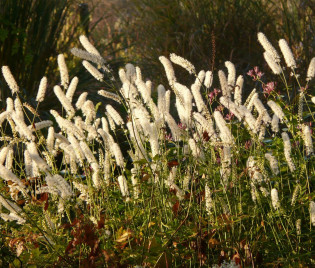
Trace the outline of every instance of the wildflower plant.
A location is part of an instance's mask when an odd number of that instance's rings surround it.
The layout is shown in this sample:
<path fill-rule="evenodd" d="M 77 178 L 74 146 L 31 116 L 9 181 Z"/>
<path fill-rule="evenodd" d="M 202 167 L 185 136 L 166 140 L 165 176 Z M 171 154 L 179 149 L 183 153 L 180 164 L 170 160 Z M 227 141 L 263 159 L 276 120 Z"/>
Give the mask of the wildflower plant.
<path fill-rule="evenodd" d="M 218 70 L 219 84 L 213 86 L 213 71 L 197 71 L 192 63 L 174 54 L 159 57 L 170 85 L 157 85 L 158 101 L 152 98 L 153 84 L 143 77 L 140 68 L 129 64 L 119 70 L 120 85 L 114 93 L 100 89 L 98 93 L 105 100 L 96 106 L 84 91 L 75 104 L 72 98 L 79 80 L 75 77 L 70 80 L 63 56 L 58 56 L 61 84 L 53 87 L 62 109 L 50 110 L 51 120 L 42 122 L 36 110 L 44 98 L 47 79 L 43 77 L 36 100 L 38 104 L 31 115 L 20 103 L 18 85 L 7 66 L 2 67 L 3 75 L 12 91 L 12 98 L 8 98 L 6 110 L 0 114 L 1 124 L 0 176 L 1 230 L 7 245 L 16 256 L 15 262 L 43 265 L 48 263 L 65 266 L 96 266 L 141 265 L 149 267 L 159 265 L 184 266 L 213 265 L 230 262 L 233 268 L 242 265 L 289 264 L 296 261 L 305 266 L 314 263 L 312 237 L 314 233 L 314 156 L 313 135 L 314 107 L 310 81 L 314 78 L 314 58 L 310 64 L 306 79 L 299 77 L 294 57 L 287 43 L 282 39 L 279 43 L 287 68 L 292 73 L 301 92 L 298 116 L 292 112 L 295 107 L 289 101 L 291 88 L 283 67 L 280 55 L 263 33 L 258 33 L 258 39 L 266 51 L 264 56 L 273 73 L 281 76 L 284 85 L 276 85 L 280 93 L 270 84 L 262 82 L 263 73 L 256 68 L 248 74 L 255 80 L 262 83 L 261 91 L 255 88 L 245 101 L 243 94 L 244 77 L 236 75 L 236 68 L 232 62 L 226 61 L 227 75 L 225 70 Z M 85 50 L 74 48 L 72 52 L 83 59 L 83 66 L 97 80 L 104 82 L 104 73 L 114 81 L 118 80 L 100 54 L 84 35 L 79 38 Z M 172 63 L 182 66 L 196 81 L 190 85 L 185 85 L 178 81 Z M 171 98 L 175 98 L 175 108 L 171 103 Z"/>

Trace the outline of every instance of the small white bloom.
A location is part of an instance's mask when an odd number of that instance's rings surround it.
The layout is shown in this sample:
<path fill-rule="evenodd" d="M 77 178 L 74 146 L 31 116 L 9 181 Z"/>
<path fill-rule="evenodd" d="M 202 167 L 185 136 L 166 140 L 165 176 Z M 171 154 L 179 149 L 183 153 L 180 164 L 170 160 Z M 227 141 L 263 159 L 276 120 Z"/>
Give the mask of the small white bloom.
<path fill-rule="evenodd" d="M 308 68 L 306 81 L 308 81 L 312 80 L 315 76 L 315 58 L 314 56 L 311 60 L 311 61 Z M 314 102 L 312 97 L 312 100 L 315 104 L 315 100 Z"/>
<path fill-rule="evenodd" d="M 171 63 L 166 57 L 162 56 L 160 56 L 159 59 L 162 64 L 164 67 L 166 75 L 170 85 L 172 86 L 176 80 L 176 79 L 175 75 L 174 70 Z"/>
<path fill-rule="evenodd" d="M 129 194 L 127 182 L 125 177 L 121 175 L 121 176 L 118 177 L 118 181 L 122 195 L 123 197 L 128 196 L 129 196 Z"/>
<path fill-rule="evenodd" d="M 207 71 L 205 75 L 204 86 L 208 89 L 212 86 L 213 78 L 213 73 L 211 71 Z"/>
<path fill-rule="evenodd" d="M 278 196 L 278 192 L 277 189 L 273 188 L 271 191 L 272 206 L 273 206 L 275 210 L 279 209 L 280 208 L 280 204 Z"/>
<path fill-rule="evenodd" d="M 274 60 L 270 54 L 269 52 L 264 52 L 264 54 L 263 54 L 266 61 L 269 67 L 270 67 L 274 74 L 278 75 L 279 74 L 283 71 L 282 70 L 279 64 L 275 61 Z"/>
<path fill-rule="evenodd" d="M 303 139 L 305 144 L 306 150 L 306 155 L 309 155 L 314 153 L 314 151 L 312 139 L 311 131 L 309 126 L 304 124 L 302 125 Z"/>
<path fill-rule="evenodd" d="M 40 83 L 36 99 L 37 102 L 42 102 L 44 99 L 47 87 L 47 78 L 45 77 L 43 77 L 40 82 Z"/>
<path fill-rule="evenodd" d="M 87 61 L 85 60 L 84 59 L 82 63 L 83 65 L 90 74 L 96 79 L 100 81 L 103 81 L 104 75 L 97 70 L 94 66 Z"/>
<path fill-rule="evenodd" d="M 78 84 L 78 80 L 79 81 L 77 77 L 74 77 L 71 81 L 71 82 L 68 89 L 67 88 L 66 97 L 71 103 L 72 101 L 72 99 Z"/>
<path fill-rule="evenodd" d="M 190 74 L 195 74 L 196 72 L 195 68 L 193 64 L 187 60 L 173 53 L 171 53 L 170 56 L 170 60 L 174 63 L 182 67 L 187 70 Z"/>
<path fill-rule="evenodd" d="M 242 75 L 238 76 L 236 83 L 234 95 L 234 101 L 236 105 L 241 105 L 242 103 L 242 92 L 244 81 L 244 79 Z"/>
<path fill-rule="evenodd" d="M 296 63 L 292 52 L 290 48 L 285 39 L 280 39 L 279 42 L 279 46 L 284 57 L 286 63 L 289 68 L 296 68 Z"/>
<path fill-rule="evenodd" d="M 80 41 L 82 45 L 89 53 L 94 54 L 98 56 L 101 56 L 97 49 L 93 46 L 85 35 L 81 35 L 79 38 Z"/>
<path fill-rule="evenodd" d="M 313 201 L 311 201 L 309 207 L 310 215 L 310 219 L 313 226 L 315 226 L 315 202 Z"/>
<path fill-rule="evenodd" d="M 228 85 L 231 89 L 234 88 L 236 76 L 236 71 L 235 66 L 232 62 L 228 61 L 227 62 L 226 60 L 225 65 L 228 70 L 228 81 L 227 79 Z"/>
<path fill-rule="evenodd" d="M 19 88 L 10 70 L 8 66 L 3 66 L 2 69 L 2 73 L 10 89 L 11 89 L 12 95 L 19 92 Z"/>
<path fill-rule="evenodd" d="M 291 172 L 294 172 L 295 170 L 295 166 L 293 161 L 291 157 L 291 144 L 290 139 L 287 133 L 286 132 L 282 132 L 282 137 L 284 145 L 284 154 L 288 165 Z"/>
<path fill-rule="evenodd" d="M 60 72 L 61 80 L 61 85 L 65 88 L 67 88 L 69 84 L 69 77 L 68 70 L 66 65 L 65 58 L 63 54 L 59 54 L 57 58 L 57 60 Z"/>
<path fill-rule="evenodd" d="M 261 32 L 259 32 L 258 35 L 258 40 L 266 51 L 270 54 L 273 60 L 278 63 L 280 62 L 280 57 L 276 50 L 271 44 L 265 35 Z"/>
<path fill-rule="evenodd" d="M 65 95 L 62 90 L 58 85 L 56 85 L 53 90 L 58 99 L 61 103 L 62 105 L 65 109 L 67 113 L 70 117 L 74 116 L 75 112 L 75 111 L 70 101 Z"/>

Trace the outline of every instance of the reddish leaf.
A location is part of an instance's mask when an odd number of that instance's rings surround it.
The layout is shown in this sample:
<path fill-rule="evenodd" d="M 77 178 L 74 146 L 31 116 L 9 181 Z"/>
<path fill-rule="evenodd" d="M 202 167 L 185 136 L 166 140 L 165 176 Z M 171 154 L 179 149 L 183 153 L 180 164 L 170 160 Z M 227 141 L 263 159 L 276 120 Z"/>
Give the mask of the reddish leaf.
<path fill-rule="evenodd" d="M 241 265 L 241 259 L 239 254 L 237 253 L 235 253 L 232 259 L 233 259 L 236 265 Z"/>
<path fill-rule="evenodd" d="M 205 141 L 209 141 L 210 138 L 207 131 L 204 131 L 203 134 L 203 138 Z"/>
<path fill-rule="evenodd" d="M 179 215 L 178 214 L 179 206 L 179 202 L 178 199 L 174 205 L 173 205 L 172 209 L 175 216 Z"/>
<path fill-rule="evenodd" d="M 48 200 L 48 193 L 42 193 L 40 198 L 39 201 L 43 202 Z"/>
<path fill-rule="evenodd" d="M 178 166 L 179 165 L 178 161 L 174 160 L 173 160 L 169 162 L 168 163 L 168 167 L 171 168 L 175 166 Z"/>
<path fill-rule="evenodd" d="M 47 199 L 44 207 L 44 210 L 47 211 L 49 204 L 48 200 Z"/>

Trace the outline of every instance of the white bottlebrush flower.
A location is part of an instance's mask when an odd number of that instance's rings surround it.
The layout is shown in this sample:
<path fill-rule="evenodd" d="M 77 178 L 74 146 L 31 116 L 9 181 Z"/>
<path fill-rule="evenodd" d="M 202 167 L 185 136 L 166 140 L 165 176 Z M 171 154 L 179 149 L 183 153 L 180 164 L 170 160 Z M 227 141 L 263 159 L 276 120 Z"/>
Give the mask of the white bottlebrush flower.
<path fill-rule="evenodd" d="M 313 143 L 312 140 L 312 136 L 310 128 L 308 125 L 303 124 L 302 126 L 302 130 L 303 134 L 302 136 L 305 144 L 306 150 L 306 155 L 310 155 L 314 153 Z"/>
<path fill-rule="evenodd" d="M 12 182 L 17 184 L 21 189 L 24 189 L 25 187 L 23 183 L 22 183 L 18 177 L 5 167 L 2 165 L 0 165 L 0 177 L 4 180 L 8 181 L 12 181 Z"/>
<path fill-rule="evenodd" d="M 47 120 L 39 122 L 33 124 L 27 127 L 33 131 L 36 131 L 44 128 L 49 127 L 53 125 L 53 122 L 50 120 Z"/>
<path fill-rule="evenodd" d="M 174 63 L 182 67 L 187 70 L 190 74 L 196 74 L 196 70 L 193 64 L 187 60 L 182 57 L 179 56 L 173 53 L 171 53 L 170 56 L 170 60 Z"/>
<path fill-rule="evenodd" d="M 122 118 L 116 110 L 110 105 L 106 105 L 106 110 L 113 120 L 114 120 L 115 124 L 119 125 L 123 125 L 124 123 L 124 122 Z"/>
<path fill-rule="evenodd" d="M 23 107 L 21 102 L 19 98 L 16 98 L 14 101 L 14 105 L 16 116 L 20 118 L 21 121 L 24 121 L 24 116 Z"/>
<path fill-rule="evenodd" d="M 265 156 L 266 159 L 268 160 L 273 174 L 278 175 L 279 173 L 278 161 L 277 161 L 276 157 L 273 156 L 272 153 L 266 153 Z"/>
<path fill-rule="evenodd" d="M 184 124 L 189 125 L 190 117 L 192 109 L 192 101 L 193 97 L 189 89 L 185 86 L 179 83 L 175 82 L 174 85 L 174 87 L 177 91 L 179 95 L 180 96 L 176 96 L 176 105 L 178 112 L 179 116 L 181 120 Z"/>
<path fill-rule="evenodd" d="M 142 79 L 142 75 L 141 70 L 137 65 L 135 69 L 136 71 L 136 81 L 141 81 Z"/>
<path fill-rule="evenodd" d="M 291 201 L 291 205 L 294 206 L 299 193 L 301 189 L 301 186 L 298 184 L 297 184 L 293 192 Z"/>
<path fill-rule="evenodd" d="M 258 40 L 263 47 L 266 51 L 267 52 L 271 55 L 274 61 L 278 63 L 280 62 L 280 57 L 276 50 L 271 44 L 265 35 L 261 32 L 259 32 L 258 35 Z"/>
<path fill-rule="evenodd" d="M 11 98 L 7 98 L 6 101 L 6 111 L 9 112 L 9 113 L 14 111 L 14 103 L 12 99 Z"/>
<path fill-rule="evenodd" d="M 3 111 L 5 112 L 0 113 L 0 128 L 2 124 L 9 114 L 9 112 L 7 111 Z"/>
<path fill-rule="evenodd" d="M 98 56 L 101 56 L 97 49 L 93 46 L 85 35 L 81 35 L 79 38 L 80 41 L 82 45 L 89 53 L 94 54 Z"/>
<path fill-rule="evenodd" d="M 70 121 L 61 117 L 55 110 L 50 110 L 50 112 L 55 118 L 60 128 L 61 128 L 69 132 L 69 134 L 71 134 L 75 135 L 78 139 L 82 140 L 84 137 L 84 133 L 83 135 L 82 129 L 80 129 L 77 127 Z"/>
<path fill-rule="evenodd" d="M 160 114 L 164 114 L 166 109 L 165 96 L 166 90 L 165 92 L 165 87 L 163 85 L 159 85 L 157 89 L 158 93 L 158 109 Z"/>
<path fill-rule="evenodd" d="M 116 143 L 110 145 L 115 157 L 117 165 L 121 167 L 124 167 L 124 159 L 122 153 L 118 144 Z"/>
<path fill-rule="evenodd" d="M 3 165 L 6 159 L 8 153 L 10 149 L 10 146 L 5 146 L 7 147 L 2 147 L 0 151 L 0 165 Z"/>
<path fill-rule="evenodd" d="M 95 68 L 92 64 L 85 60 L 84 59 L 82 63 L 83 65 L 86 69 L 93 77 L 99 81 L 103 82 L 104 75 Z"/>
<path fill-rule="evenodd" d="M 248 109 L 252 109 L 248 107 L 250 102 L 251 102 L 254 96 L 256 96 L 257 92 L 256 94 L 256 88 L 254 88 L 249 95 L 246 100 L 244 104 L 244 107 L 245 105 Z"/>
<path fill-rule="evenodd" d="M 204 85 L 208 90 L 212 85 L 213 79 L 213 75 L 212 71 L 207 71 L 205 75 Z"/>
<path fill-rule="evenodd" d="M 76 48 L 73 48 L 70 50 L 73 55 L 82 59 L 93 62 L 101 66 L 107 71 L 105 66 L 106 62 L 105 61 L 102 57 L 84 50 Z"/>
<path fill-rule="evenodd" d="M 129 194 L 127 182 L 126 178 L 124 176 L 120 175 L 118 178 L 118 181 L 122 195 L 123 197 L 128 196 L 129 196 Z"/>
<path fill-rule="evenodd" d="M 32 167 L 32 160 L 28 151 L 29 150 L 25 150 L 24 153 L 24 158 L 25 172 L 27 177 L 31 177 L 33 176 Z"/>
<path fill-rule="evenodd" d="M 85 124 L 91 124 L 92 120 L 96 118 L 96 114 L 95 107 L 92 101 L 90 100 L 86 100 L 84 104 L 82 105 L 81 109 L 85 117 Z"/>
<path fill-rule="evenodd" d="M 131 180 L 133 188 L 133 195 L 135 200 L 137 200 L 139 197 L 140 191 L 139 187 L 139 183 L 137 177 L 136 178 L 137 170 L 134 168 L 132 168 L 131 171 Z"/>
<path fill-rule="evenodd" d="M 47 165 L 46 161 L 41 158 L 38 153 L 35 142 L 32 141 L 27 143 L 27 149 L 33 162 L 35 162 L 38 168 L 44 172 L 50 171 L 50 167 Z"/>
<path fill-rule="evenodd" d="M 102 128 L 105 132 L 109 132 L 109 126 L 106 118 L 104 117 L 102 117 L 101 120 L 102 124 Z"/>
<path fill-rule="evenodd" d="M 225 65 L 228 70 L 228 78 L 227 83 L 228 81 L 228 87 L 229 85 L 230 89 L 233 89 L 235 84 L 236 75 L 236 71 L 235 66 L 232 62 L 228 61 L 227 62 L 226 60 Z"/>
<path fill-rule="evenodd" d="M 99 189 L 101 185 L 100 176 L 100 169 L 98 164 L 96 163 L 91 163 L 91 167 L 93 171 L 92 175 L 92 179 L 94 187 L 98 188 Z"/>
<path fill-rule="evenodd" d="M 242 75 L 238 76 L 236 83 L 234 95 L 234 101 L 236 105 L 241 105 L 242 103 L 242 92 L 244 81 L 244 79 Z"/>
<path fill-rule="evenodd" d="M 19 88 L 8 66 L 2 66 L 2 73 L 4 77 L 6 82 L 11 90 L 12 94 L 17 93 L 19 92 Z"/>
<path fill-rule="evenodd" d="M 32 134 L 31 130 L 28 128 L 23 119 L 22 121 L 21 118 L 14 112 L 10 114 L 13 120 L 17 127 L 17 131 L 18 131 L 20 135 L 28 139 L 29 140 L 34 140 L 35 138 Z"/>
<path fill-rule="evenodd" d="M 98 93 L 100 95 L 104 97 L 115 101 L 119 103 L 121 102 L 119 95 L 116 94 L 108 91 L 103 90 L 99 90 Z"/>
<path fill-rule="evenodd" d="M 67 88 L 69 84 L 69 77 L 68 70 L 66 65 L 65 58 L 63 54 L 59 54 L 57 58 L 58 65 L 60 73 L 61 81 L 61 85 L 65 88 Z"/>
<path fill-rule="evenodd" d="M 58 85 L 55 85 L 53 90 L 58 99 L 61 103 L 62 105 L 65 109 L 67 113 L 70 117 L 74 116 L 75 112 L 75 110 L 72 105 L 70 101 L 65 95 L 62 90 Z"/>
<path fill-rule="evenodd" d="M 50 187 L 54 187 L 59 190 L 62 198 L 67 199 L 73 195 L 73 193 L 70 184 L 60 175 L 56 174 L 52 176 L 51 175 L 47 175 L 45 178 L 46 181 L 48 186 Z"/>
<path fill-rule="evenodd" d="M 204 130 L 205 131 L 209 134 L 208 135 L 212 141 L 216 141 L 217 137 L 217 135 L 215 132 L 213 125 L 213 122 L 210 117 L 208 120 L 203 116 L 199 113 L 194 112 L 193 115 L 194 119 L 200 124 L 202 131 L 203 132 L 199 134 L 203 134 Z"/>
<path fill-rule="evenodd" d="M 221 70 L 219 70 L 218 73 L 220 84 L 222 92 L 222 95 L 230 98 L 231 97 L 231 93 L 225 73 Z"/>
<path fill-rule="evenodd" d="M 133 64 L 129 63 L 128 62 L 125 66 L 126 72 L 126 76 L 128 80 L 132 83 L 134 83 L 137 78 L 136 74 L 136 70 Z"/>
<path fill-rule="evenodd" d="M 311 61 L 308 68 L 307 74 L 306 81 L 308 81 L 312 80 L 315 76 L 315 58 L 314 56 L 311 60 Z M 312 97 L 312 100 L 315 104 L 315 100 L 314 102 Z"/>
<path fill-rule="evenodd" d="M 165 113 L 169 113 L 170 109 L 170 105 L 171 91 L 169 90 L 167 90 L 165 94 Z"/>
<path fill-rule="evenodd" d="M 18 215 L 14 213 L 7 214 L 3 213 L 0 213 L 0 217 L 5 221 L 14 221 L 16 220 L 18 224 L 22 225 L 23 224 L 27 221 L 26 220 Z"/>
<path fill-rule="evenodd" d="M 271 199 L 273 208 L 276 210 L 280 208 L 280 204 L 279 200 L 278 193 L 277 189 L 273 188 L 271 191 Z"/>
<path fill-rule="evenodd" d="M 271 123 L 271 118 L 268 113 L 267 110 L 258 97 L 256 97 L 253 102 L 253 103 L 259 114 L 260 115 L 262 116 L 262 120 L 267 124 Z"/>
<path fill-rule="evenodd" d="M 205 202 L 206 210 L 209 215 L 211 214 L 211 210 L 213 209 L 213 201 L 211 196 L 211 192 L 209 187 L 207 183 L 205 186 Z"/>
<path fill-rule="evenodd" d="M 44 99 L 47 87 L 47 78 L 45 77 L 43 77 L 40 82 L 38 92 L 36 97 L 36 101 L 39 102 L 40 102 L 44 101 Z"/>
<path fill-rule="evenodd" d="M 205 105 L 204 101 L 200 92 L 200 86 L 197 86 L 197 83 L 196 86 L 195 85 L 194 87 L 195 83 L 191 88 L 192 93 L 195 101 L 195 103 L 197 107 L 198 112 L 202 112 L 206 109 L 206 105 Z"/>
<path fill-rule="evenodd" d="M 77 109 L 81 109 L 81 108 L 86 101 L 86 99 L 88 95 L 88 94 L 87 92 L 83 92 L 79 97 L 75 105 Z"/>
<path fill-rule="evenodd" d="M 280 66 L 273 58 L 269 52 L 264 52 L 264 54 L 263 54 L 266 61 L 269 67 L 270 67 L 274 74 L 278 75 L 279 74 L 283 71 L 282 70 Z"/>
<path fill-rule="evenodd" d="M 274 114 L 276 114 L 277 118 L 278 117 L 282 122 L 285 116 L 283 112 L 281 107 L 273 101 L 271 100 L 270 99 L 267 103 L 269 107 L 273 110 Z"/>
<path fill-rule="evenodd" d="M 79 141 L 71 134 L 69 136 L 68 134 L 68 139 L 71 144 L 76 155 L 76 157 L 79 161 L 82 166 L 83 164 L 83 163 L 85 155 L 82 149 L 81 148 Z M 94 159 L 93 160 L 94 162 Z"/>
<path fill-rule="evenodd" d="M 12 213 L 17 214 L 21 213 L 22 211 L 22 210 L 19 206 L 7 199 L 5 199 L 1 194 L 0 197 L 0 205 L 2 205 L 8 210 Z"/>
<path fill-rule="evenodd" d="M 79 81 L 77 77 L 74 77 L 71 81 L 66 93 L 66 97 L 71 103 L 72 101 L 72 99 L 76 89 Z"/>
<path fill-rule="evenodd" d="M 6 156 L 5 165 L 5 166 L 8 170 L 12 170 L 12 167 L 14 155 L 13 147 L 12 149 L 11 145 Z"/>
<path fill-rule="evenodd" d="M 83 152 L 85 157 L 90 164 L 94 162 L 95 163 L 97 163 L 97 161 L 94 156 L 93 152 L 92 152 L 87 144 L 83 141 L 81 141 L 80 144 L 81 149 Z"/>
<path fill-rule="evenodd" d="M 162 56 L 160 56 L 159 59 L 162 64 L 164 67 L 166 75 L 170 85 L 171 86 L 176 82 L 176 78 L 175 75 L 174 70 L 171 63 L 166 57 Z"/>
<path fill-rule="evenodd" d="M 54 143 L 55 139 L 54 134 L 54 129 L 53 127 L 49 127 L 48 131 L 47 140 L 46 138 L 47 149 L 49 153 L 54 154 Z"/>
<path fill-rule="evenodd" d="M 239 110 L 239 107 L 229 98 L 223 96 L 219 98 L 220 102 L 223 106 L 224 106 L 232 113 L 237 117 L 239 121 L 241 121 L 243 117 L 243 115 L 242 110 Z"/>
<path fill-rule="evenodd" d="M 271 127 L 272 131 L 276 133 L 279 132 L 279 119 L 277 115 L 275 113 L 272 118 L 271 125 Z"/>
<path fill-rule="evenodd" d="M 80 194 L 79 198 L 84 201 L 88 204 L 90 203 L 90 199 L 89 194 L 88 186 L 83 184 L 78 183 L 74 181 L 72 183 L 75 188 L 80 192 Z"/>
<path fill-rule="evenodd" d="M 155 156 L 159 154 L 159 146 L 158 133 L 154 123 L 151 123 L 150 126 L 149 136 L 149 140 L 151 148 L 152 157 L 154 158 Z"/>
<path fill-rule="evenodd" d="M 310 216 L 310 220 L 312 225 L 315 226 L 315 202 L 313 201 L 311 201 L 309 207 Z"/>
<path fill-rule="evenodd" d="M 234 142 L 234 140 L 230 130 L 227 126 L 225 121 L 222 115 L 219 111 L 215 111 L 214 114 L 215 121 L 220 131 L 220 137 L 223 142 L 229 144 L 233 144 Z"/>
<path fill-rule="evenodd" d="M 279 46 L 284 57 L 286 63 L 289 68 L 295 68 L 297 67 L 296 64 L 293 54 L 288 44 L 285 39 L 280 39 L 279 42 Z"/>
<path fill-rule="evenodd" d="M 204 154 L 202 150 L 198 147 L 194 139 L 192 138 L 191 137 L 188 141 L 189 146 L 192 152 L 192 154 L 194 157 L 203 159 L 204 158 Z"/>
<path fill-rule="evenodd" d="M 284 154 L 288 165 L 291 172 L 294 172 L 295 170 L 295 166 L 293 161 L 291 157 L 291 144 L 290 139 L 287 133 L 286 132 L 282 132 L 282 137 L 284 145 Z"/>

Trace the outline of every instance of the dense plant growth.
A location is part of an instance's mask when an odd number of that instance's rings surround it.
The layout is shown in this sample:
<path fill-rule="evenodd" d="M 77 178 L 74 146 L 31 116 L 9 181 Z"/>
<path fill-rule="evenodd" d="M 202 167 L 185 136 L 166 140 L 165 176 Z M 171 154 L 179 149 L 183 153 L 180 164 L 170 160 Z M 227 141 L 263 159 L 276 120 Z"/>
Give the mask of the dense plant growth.
<path fill-rule="evenodd" d="M 74 104 L 73 98 L 78 82 L 77 76 L 70 79 L 63 54 L 58 55 L 61 83 L 53 89 L 62 106 L 50 111 L 51 119 L 43 121 L 37 111 L 45 97 L 47 78 L 42 78 L 36 99 L 36 107 L 21 103 L 19 87 L 8 66 L 2 66 L 2 73 L 13 95 L 6 100 L 6 110 L 0 114 L 2 136 L 0 156 L 1 248 L 1 265 L 13 264 L 17 266 L 24 264 L 98 267 L 103 265 L 124 267 L 138 265 L 152 267 L 210 266 L 227 262 L 230 266 L 253 265 L 271 266 L 297 264 L 308 266 L 314 264 L 314 245 L 313 241 L 315 221 L 314 184 L 314 147 L 312 142 L 315 98 L 311 94 L 313 79 L 315 75 L 315 57 L 310 61 L 306 76 L 302 76 L 287 42 L 283 38 L 279 43 L 284 60 L 263 34 L 259 32 L 258 39 L 265 50 L 264 57 L 274 74 L 280 77 L 282 84 L 276 84 L 271 80 L 264 79 L 265 75 L 256 67 L 247 73 L 257 84 L 248 97 L 242 93 L 244 76 L 237 76 L 234 64 L 226 60 L 227 76 L 225 70 L 218 70 L 219 83 L 213 86 L 213 71 L 197 71 L 194 65 L 176 54 L 158 58 L 165 70 L 168 85 L 154 87 L 151 81 L 142 76 L 140 68 L 129 64 L 119 71 L 120 84 L 115 93 L 101 89 L 97 92 L 105 101 L 94 104 L 87 92 L 83 92 Z M 119 83 L 117 78 L 100 54 L 84 35 L 79 40 L 85 49 L 73 48 L 72 53 L 83 59 L 84 68 L 99 82 L 110 81 L 114 87 Z M 180 66 L 196 81 L 190 85 L 184 85 L 176 77 L 172 64 Z M 151 97 L 156 89 L 157 100 Z"/>

